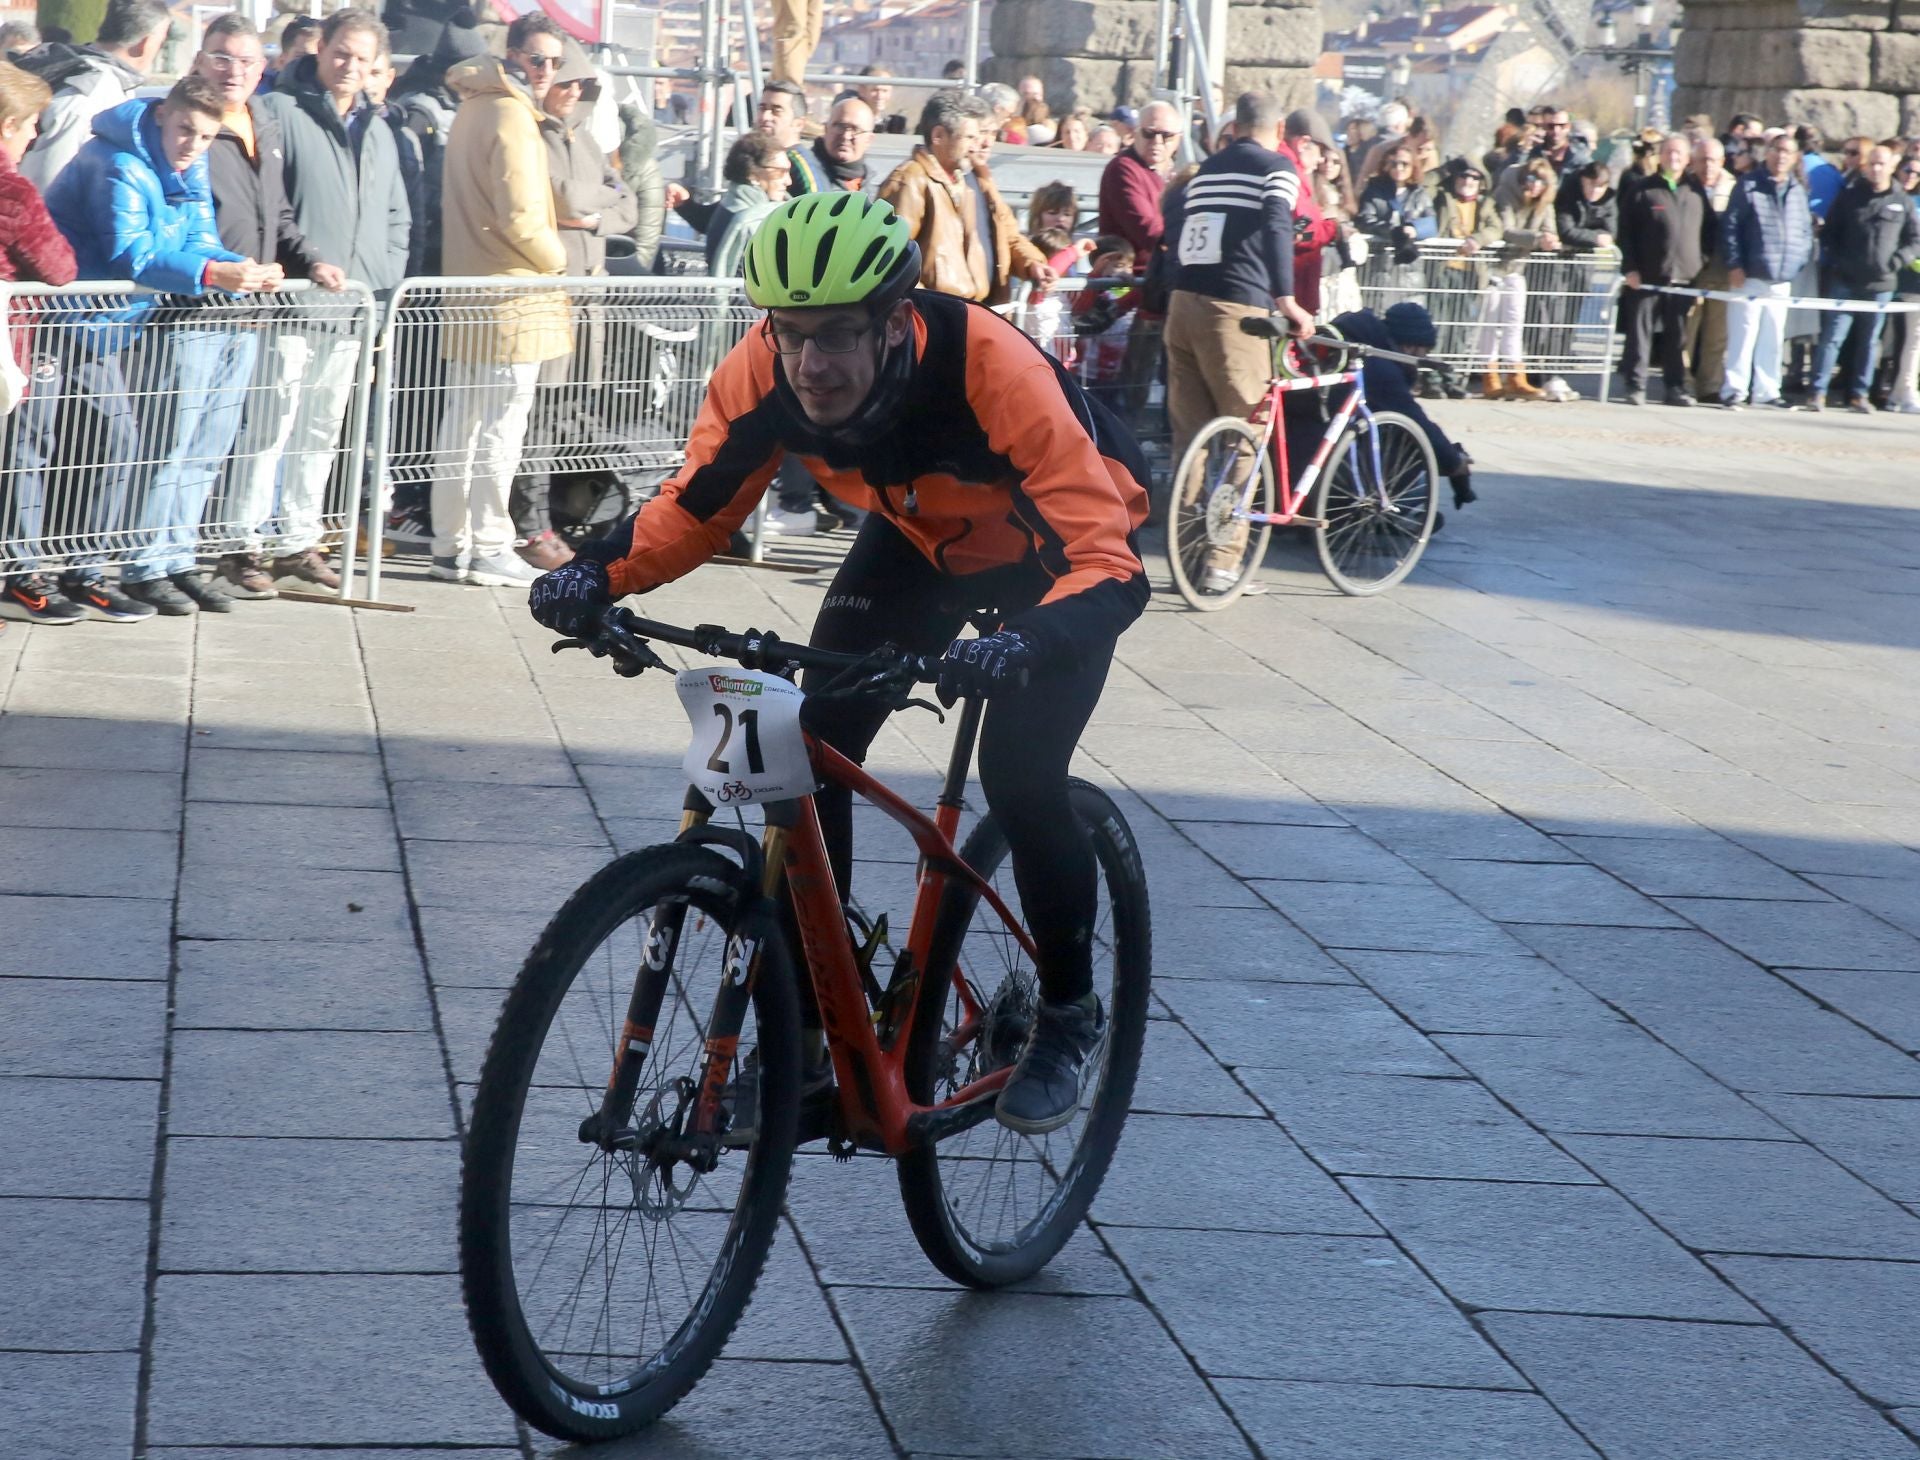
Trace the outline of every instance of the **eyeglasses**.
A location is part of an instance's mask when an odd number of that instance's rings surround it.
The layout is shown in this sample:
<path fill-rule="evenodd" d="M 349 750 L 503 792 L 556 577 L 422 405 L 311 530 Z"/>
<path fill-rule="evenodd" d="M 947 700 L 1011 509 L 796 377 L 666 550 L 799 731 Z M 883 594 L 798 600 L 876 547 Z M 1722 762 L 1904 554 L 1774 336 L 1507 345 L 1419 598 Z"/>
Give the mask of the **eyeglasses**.
<path fill-rule="evenodd" d="M 820 353 L 831 355 L 845 355 L 857 349 L 861 341 L 874 327 L 872 323 L 858 326 L 841 324 L 825 326 L 809 334 L 774 324 L 769 320 L 764 329 L 763 336 L 772 350 L 784 359 L 798 360 L 809 343 Z"/>
<path fill-rule="evenodd" d="M 522 53 L 519 57 L 519 62 L 523 69 L 531 71 L 537 69 L 545 70 L 557 68 L 562 58 L 558 56 L 547 56 L 527 54 Z"/>
<path fill-rule="evenodd" d="M 218 70 L 237 71 L 249 69 L 263 64 L 264 57 L 260 55 L 248 56 L 235 56 L 228 54 L 202 51 L 201 57 L 210 66 Z"/>
<path fill-rule="evenodd" d="M 875 129 L 863 127 L 849 123 L 832 123 L 827 126 L 826 131 L 855 136 L 872 135 Z"/>
<path fill-rule="evenodd" d="M 1178 137 L 1179 133 L 1175 131 L 1154 129 L 1142 129 L 1140 135 L 1143 139 L 1154 142 L 1162 142 L 1174 140 Z"/>

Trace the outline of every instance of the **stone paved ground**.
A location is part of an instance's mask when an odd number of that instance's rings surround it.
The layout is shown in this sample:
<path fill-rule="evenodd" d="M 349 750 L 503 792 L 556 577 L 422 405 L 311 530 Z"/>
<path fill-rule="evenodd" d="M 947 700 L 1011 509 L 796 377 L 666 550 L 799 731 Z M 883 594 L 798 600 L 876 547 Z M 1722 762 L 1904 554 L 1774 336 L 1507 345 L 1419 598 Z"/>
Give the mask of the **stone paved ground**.
<path fill-rule="evenodd" d="M 945 1286 L 914 1250 L 884 1168 L 802 1156 L 778 1253 L 732 1355 L 647 1443 L 600 1453 L 650 1456 L 1201 1457 L 1846 1460 L 1912 1455 L 1920 1421 L 1920 634 L 1920 450 L 1905 424 L 1541 407 L 1460 407 L 1487 498 L 1446 533 L 1416 580 L 1378 602 L 1338 599 L 1292 556 L 1266 596 L 1202 617 L 1162 597 L 1130 635 L 1085 750 L 1085 772 L 1117 789 L 1145 845 L 1157 907 L 1157 1003 L 1135 1117 L 1090 1227 L 1027 1293 L 979 1297 Z M 452 1211 L 460 1118 L 503 987 L 547 912 L 610 851 L 661 836 L 681 722 L 666 687 L 550 656 L 513 598 L 400 578 L 414 615 L 248 604 L 229 618 L 0 635 L 0 1455 L 28 1460 L 407 1455 L 548 1456 L 494 1397 L 469 1348 L 456 1288 Z M 661 613 L 800 628 L 821 580 L 717 568 L 654 601 Z M 877 762 L 925 795 L 944 732 L 923 717 L 882 739 Z"/>

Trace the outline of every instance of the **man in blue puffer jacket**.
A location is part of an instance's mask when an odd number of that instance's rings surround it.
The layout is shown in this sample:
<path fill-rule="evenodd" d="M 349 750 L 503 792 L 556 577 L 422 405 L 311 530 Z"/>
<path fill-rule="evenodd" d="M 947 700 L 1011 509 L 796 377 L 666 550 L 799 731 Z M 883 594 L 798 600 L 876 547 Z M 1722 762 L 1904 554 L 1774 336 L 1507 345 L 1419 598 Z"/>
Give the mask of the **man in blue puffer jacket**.
<path fill-rule="evenodd" d="M 198 524 L 216 476 L 230 451 L 257 348 L 257 333 L 235 327 L 206 296 L 276 288 L 282 277 L 279 264 L 260 265 L 220 245 L 204 154 L 218 132 L 225 102 L 210 81 L 188 76 L 161 99 L 133 99 L 95 117 L 92 139 L 62 172 L 47 197 L 49 212 L 74 248 L 81 280 L 124 279 L 165 294 L 207 300 L 202 307 L 146 295 L 91 313 L 83 336 L 88 368 L 79 379 L 92 411 L 110 424 L 92 515 L 103 548 L 122 541 L 130 524 L 136 533 L 137 554 L 121 575 L 124 592 L 167 615 L 230 610 L 232 600 L 193 571 Z M 120 516 L 143 438 L 148 447 L 131 522 Z"/>
<path fill-rule="evenodd" d="M 1721 221 L 1723 254 L 1728 267 L 1729 287 L 1748 301 L 1729 305 L 1725 377 L 1719 394 L 1722 406 L 1736 410 L 1747 404 L 1785 407 L 1780 374 L 1788 300 L 1795 278 L 1813 256 L 1814 226 L 1807 185 L 1798 175 L 1799 149 L 1793 137 L 1783 134 L 1768 142 L 1762 168 L 1750 170 L 1738 180 Z"/>

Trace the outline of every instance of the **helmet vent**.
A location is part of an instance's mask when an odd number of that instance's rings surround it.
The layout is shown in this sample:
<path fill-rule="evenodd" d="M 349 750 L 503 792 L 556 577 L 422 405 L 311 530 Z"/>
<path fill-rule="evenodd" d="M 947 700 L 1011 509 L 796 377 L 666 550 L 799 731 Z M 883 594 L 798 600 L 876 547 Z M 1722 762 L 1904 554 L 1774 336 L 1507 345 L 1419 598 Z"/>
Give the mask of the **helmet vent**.
<path fill-rule="evenodd" d="M 844 192 L 833 203 L 829 208 L 829 216 L 838 218 L 858 195 Z"/>
<path fill-rule="evenodd" d="M 832 260 L 834 243 L 838 232 L 838 226 L 827 229 L 822 235 L 816 248 L 813 272 L 813 285 L 817 290 L 825 279 Z"/>
<path fill-rule="evenodd" d="M 861 280 L 867 277 L 870 270 L 874 270 L 879 254 L 889 246 L 885 238 L 876 238 L 869 243 L 852 273 L 851 277 L 855 280 Z"/>
<path fill-rule="evenodd" d="M 791 287 L 789 260 L 789 240 L 787 232 L 783 227 L 777 234 L 775 238 L 774 262 L 777 274 L 777 282 L 783 290 Z"/>

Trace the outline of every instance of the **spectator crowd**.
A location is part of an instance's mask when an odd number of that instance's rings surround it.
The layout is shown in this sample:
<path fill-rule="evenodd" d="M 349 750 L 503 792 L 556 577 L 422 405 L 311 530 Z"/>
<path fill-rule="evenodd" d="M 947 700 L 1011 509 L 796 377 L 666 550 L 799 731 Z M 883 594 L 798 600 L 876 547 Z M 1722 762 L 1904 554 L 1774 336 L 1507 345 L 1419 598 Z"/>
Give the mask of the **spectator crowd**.
<path fill-rule="evenodd" d="M 724 159 L 722 192 L 699 199 L 661 177 L 657 128 L 685 117 L 671 85 L 655 84 L 651 106 L 596 107 L 602 78 L 575 40 L 542 11 L 519 16 L 498 41 L 465 10 L 397 75 L 386 27 L 361 8 L 287 25 L 272 66 L 263 36 L 238 12 L 208 21 L 187 75 L 163 89 L 149 80 L 173 17 L 161 0 L 111 0 L 95 40 L 0 37 L 0 285 L 119 281 L 142 289 L 69 301 L 13 295 L 3 373 L 7 558 L 0 614 L 46 623 L 216 611 L 292 588 L 338 589 L 321 512 L 362 368 L 350 288 L 385 297 L 406 277 L 561 279 L 606 275 L 612 241 L 638 271 L 662 266 L 672 216 L 699 235 L 706 274 L 737 275 L 754 229 L 786 197 L 858 189 L 889 201 L 921 244 L 923 287 L 998 306 L 1027 288 L 1026 324 L 1116 410 L 1136 417 L 1162 371 L 1176 448 L 1212 415 L 1252 410 L 1271 368 L 1266 345 L 1238 330 L 1242 318 L 1277 310 L 1302 334 L 1317 320 L 1358 319 L 1363 281 L 1402 301 L 1396 343 L 1424 351 L 1434 329 L 1468 330 L 1481 393 L 1504 399 L 1572 396 L 1527 359 L 1537 255 L 1615 262 L 1624 399 L 1642 405 L 1655 368 L 1665 403 L 1920 411 L 1920 317 L 1878 307 L 1920 294 L 1920 140 L 1849 138 L 1830 160 L 1818 135 L 1744 117 L 1607 141 L 1551 103 L 1511 114 L 1478 155 L 1446 155 L 1436 128 L 1399 101 L 1341 126 L 1251 92 L 1216 129 L 1161 100 L 1105 116 L 1051 110 L 1039 78 L 935 91 L 912 123 L 893 110 L 893 78 L 875 65 L 812 116 L 806 72 L 819 0 L 782 0 L 773 73 Z M 431 493 L 393 503 L 390 527 L 425 544 L 438 580 L 517 585 L 569 559 L 527 447 L 554 429 L 554 400 L 601 368 L 596 323 L 565 288 L 483 290 L 437 334 L 432 360 L 406 363 L 441 399 L 430 433 Z M 998 144 L 1105 155 L 1094 198 L 1058 180 L 1033 190 L 1021 217 L 994 177 Z M 837 527 L 843 518 L 793 460 L 783 468 L 769 529 L 798 535 Z M 239 539 L 207 573 L 197 563 L 198 528 L 216 491 Z M 912 131 L 911 154 L 882 176 L 866 161 L 874 135 Z M 1805 311 L 1791 302 L 1816 297 L 1856 307 Z M 51 561 L 49 538 L 81 544 Z"/>

